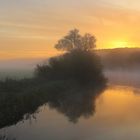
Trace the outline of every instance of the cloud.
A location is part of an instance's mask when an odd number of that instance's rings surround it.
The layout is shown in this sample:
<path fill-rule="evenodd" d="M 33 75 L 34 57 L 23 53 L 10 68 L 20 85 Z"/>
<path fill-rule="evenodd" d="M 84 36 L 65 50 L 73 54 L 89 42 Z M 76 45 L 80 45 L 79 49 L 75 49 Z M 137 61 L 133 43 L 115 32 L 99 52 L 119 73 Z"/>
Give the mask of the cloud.
<path fill-rule="evenodd" d="M 118 0 L 116 4 L 115 0 L 82 0 L 58 0 L 42 0 L 44 1 L 36 0 L 0 0 L 0 45 L 1 43 L 0 49 L 6 52 L 12 49 L 16 57 L 16 51 L 25 48 L 36 50 L 37 47 L 41 50 L 48 49 L 52 50 L 53 46 L 59 38 L 60 38 L 64 35 L 71 29 L 76 28 L 80 29 L 81 33 L 89 32 L 97 37 L 98 42 L 97 46 L 100 48 L 105 48 L 110 41 L 119 39 L 120 38 L 129 40 L 137 42 L 139 45 L 139 29 L 140 15 L 140 11 L 136 9 L 137 10 L 130 9 L 126 2 L 132 3 L 132 0 L 125 0 L 122 2 Z M 139 1 L 135 0 L 137 4 L 134 5 L 139 5 Z"/>

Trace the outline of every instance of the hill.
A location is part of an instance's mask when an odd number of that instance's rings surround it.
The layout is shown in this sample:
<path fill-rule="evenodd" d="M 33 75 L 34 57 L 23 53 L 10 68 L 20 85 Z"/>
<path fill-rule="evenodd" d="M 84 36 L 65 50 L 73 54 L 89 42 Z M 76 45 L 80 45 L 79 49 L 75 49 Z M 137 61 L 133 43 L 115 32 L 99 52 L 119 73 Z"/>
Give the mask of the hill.
<path fill-rule="evenodd" d="M 108 49 L 98 50 L 96 51 L 99 56 L 100 56 L 102 63 L 106 70 L 107 69 L 131 69 L 129 70 L 134 69 L 139 69 L 140 67 L 140 48 L 118 48 L 116 49 Z"/>

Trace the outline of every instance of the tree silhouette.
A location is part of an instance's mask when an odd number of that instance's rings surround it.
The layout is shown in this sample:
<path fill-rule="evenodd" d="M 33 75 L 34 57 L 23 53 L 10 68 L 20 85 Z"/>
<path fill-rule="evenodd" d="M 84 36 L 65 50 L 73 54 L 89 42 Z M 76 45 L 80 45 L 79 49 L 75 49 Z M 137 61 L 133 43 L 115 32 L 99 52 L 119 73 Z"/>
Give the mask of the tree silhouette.
<path fill-rule="evenodd" d="M 89 34 L 81 35 L 79 34 L 79 30 L 75 29 L 69 32 L 65 37 L 58 41 L 58 42 L 55 46 L 56 49 L 60 50 L 64 50 L 67 52 L 63 54 L 63 55 L 55 57 L 49 59 L 46 64 L 41 65 L 37 65 L 36 69 L 35 70 L 35 77 L 50 81 L 57 81 L 57 80 L 61 81 L 65 80 L 69 81 L 73 80 L 73 82 L 80 84 L 92 86 L 96 86 L 96 85 L 104 83 L 106 80 L 103 74 L 102 70 L 102 66 L 98 57 L 92 49 L 96 47 L 96 41 L 95 37 Z"/>
<path fill-rule="evenodd" d="M 69 51 L 78 50 L 87 51 L 91 50 L 96 47 L 96 38 L 92 35 L 87 33 L 83 36 L 79 34 L 79 30 L 75 29 L 73 30 L 71 30 L 64 38 L 60 39 L 56 45 L 55 46 L 56 49 L 61 50 Z"/>

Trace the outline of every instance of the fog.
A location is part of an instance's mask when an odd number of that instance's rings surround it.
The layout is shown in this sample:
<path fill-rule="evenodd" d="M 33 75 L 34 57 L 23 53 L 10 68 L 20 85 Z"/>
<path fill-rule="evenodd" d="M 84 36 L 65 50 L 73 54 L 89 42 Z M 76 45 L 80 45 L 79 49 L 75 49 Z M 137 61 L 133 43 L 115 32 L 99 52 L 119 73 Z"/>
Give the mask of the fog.
<path fill-rule="evenodd" d="M 101 59 L 102 64 L 104 67 L 104 73 L 105 75 L 108 79 L 108 83 L 111 84 L 117 85 L 134 86 L 138 87 L 140 82 L 140 63 L 139 59 L 140 49 L 132 49 L 124 48 L 126 49 L 121 49 L 105 50 L 97 51 L 97 53 Z M 34 70 L 37 64 L 40 64 L 46 62 L 46 60 L 45 59 L 37 58 L 35 59 L 22 59 L 4 60 L 0 60 L 0 79 L 10 78 L 19 79 L 23 78 L 32 77 L 33 75 Z"/>
<path fill-rule="evenodd" d="M 122 69 L 118 70 L 120 69 L 114 70 L 106 70 L 108 69 L 104 70 L 104 72 L 105 74 L 108 79 L 109 84 L 118 85 L 127 86 L 140 87 L 140 69 L 136 69 L 130 70 L 125 69 L 125 70 Z"/>
<path fill-rule="evenodd" d="M 0 79 L 11 78 L 18 79 L 32 77 L 35 66 L 39 63 L 43 61 L 44 60 L 38 59 L 14 59 L 12 60 L 0 60 Z"/>
<path fill-rule="evenodd" d="M 140 70 L 138 69 L 128 70 L 124 69 L 126 70 L 121 69 L 113 70 L 108 69 L 104 70 L 105 77 L 108 79 L 108 83 L 112 85 L 119 85 L 139 87 L 140 85 Z M 31 78 L 33 75 L 34 71 L 34 67 L 30 67 L 30 70 L 28 67 L 24 67 L 24 69 L 21 69 L 17 67 L 13 67 L 15 68 L 7 68 L 9 69 L 0 68 L 0 79 L 3 80 L 7 78 L 21 79 L 24 78 Z"/>
<path fill-rule="evenodd" d="M 36 59 L 16 59 L 14 60 L 6 60 L 0 61 L 0 79 L 11 78 L 18 79 L 32 77 L 33 75 L 34 69 L 37 64 L 45 61 L 46 60 Z M 120 68 L 122 69 L 109 69 L 105 68 L 104 71 L 105 76 L 109 79 L 108 80 L 109 84 L 118 85 L 133 86 L 138 87 L 140 84 L 140 68 L 126 69 Z"/>

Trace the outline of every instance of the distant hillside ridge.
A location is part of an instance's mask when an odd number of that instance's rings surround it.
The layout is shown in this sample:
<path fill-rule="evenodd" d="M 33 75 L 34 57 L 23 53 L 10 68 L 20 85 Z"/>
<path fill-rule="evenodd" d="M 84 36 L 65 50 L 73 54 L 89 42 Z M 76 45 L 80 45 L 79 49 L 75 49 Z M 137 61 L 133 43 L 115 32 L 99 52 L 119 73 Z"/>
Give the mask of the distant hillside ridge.
<path fill-rule="evenodd" d="M 96 54 L 101 58 L 102 65 L 103 65 L 106 70 L 106 68 L 109 69 L 133 69 L 140 68 L 140 48 L 117 48 L 115 49 L 106 49 L 96 50 Z M 25 71 L 29 70 L 29 71 L 34 69 L 37 64 L 42 63 L 47 63 L 45 62 L 49 59 L 47 57 L 45 58 L 41 58 L 23 59 L 16 59 L 4 60 L 0 60 L 0 73 L 3 73 L 3 71 L 7 72 L 8 71 L 21 71 L 25 70 Z"/>
<path fill-rule="evenodd" d="M 115 49 L 110 49 L 96 50 L 96 52 L 100 57 L 102 62 L 102 66 L 103 65 L 105 69 L 130 69 L 128 70 L 135 69 L 139 69 L 140 67 L 140 48 L 117 48 Z"/>

